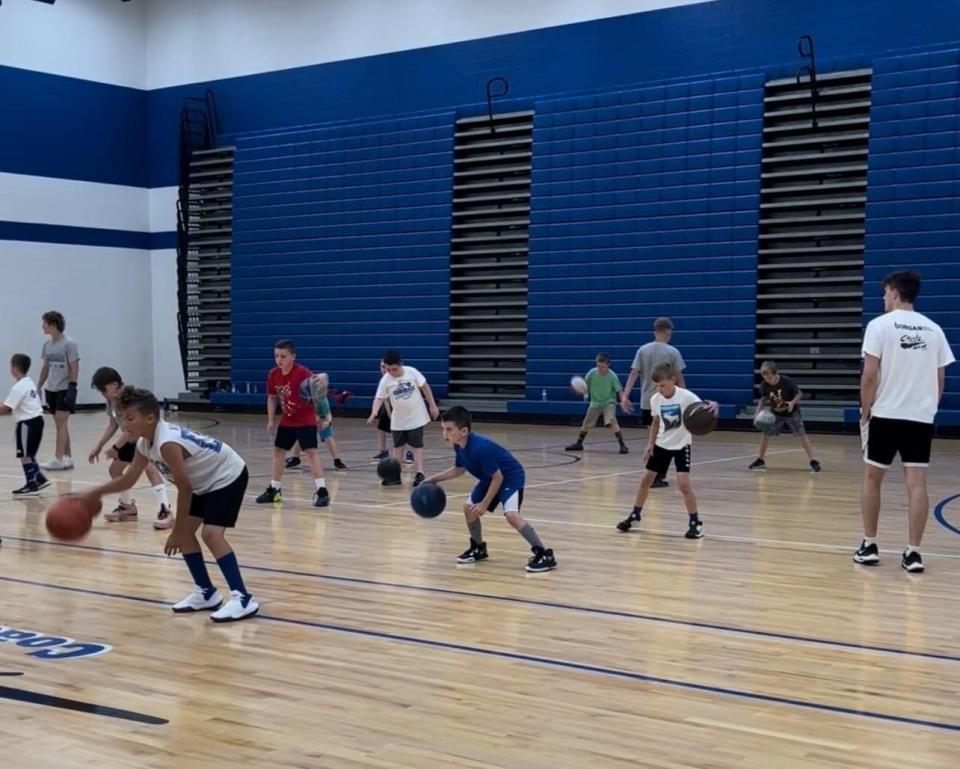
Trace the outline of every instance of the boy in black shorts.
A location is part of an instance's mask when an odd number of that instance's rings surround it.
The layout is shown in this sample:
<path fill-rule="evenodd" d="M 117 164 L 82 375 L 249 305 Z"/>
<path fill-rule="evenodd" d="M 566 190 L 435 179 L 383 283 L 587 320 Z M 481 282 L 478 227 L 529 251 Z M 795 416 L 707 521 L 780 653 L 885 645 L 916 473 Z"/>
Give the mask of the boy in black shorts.
<path fill-rule="evenodd" d="M 110 367 L 101 367 L 95 371 L 91 381 L 91 387 L 99 392 L 105 399 L 108 422 L 103 434 L 88 455 L 88 461 L 92 464 L 98 461 L 101 453 L 109 441 L 119 430 L 120 434 L 105 455 L 112 461 L 107 471 L 112 479 L 118 479 L 135 457 L 136 441 L 124 432 L 121 416 L 116 412 L 113 401 L 120 389 L 124 386 L 119 372 Z M 153 466 L 147 465 L 146 473 L 159 508 L 156 518 L 153 523 L 154 529 L 163 530 L 171 528 L 174 522 L 163 477 Z M 135 501 L 127 491 L 119 495 L 119 505 L 112 511 L 104 515 L 105 520 L 115 522 L 137 520 L 138 510 Z"/>
<path fill-rule="evenodd" d="M 38 387 L 28 375 L 32 360 L 25 354 L 17 353 L 11 357 L 10 372 L 15 382 L 8 396 L 0 406 L 0 414 L 11 413 L 16 421 L 15 434 L 16 454 L 21 463 L 26 481 L 25 485 L 12 492 L 15 497 L 37 496 L 40 490 L 49 486 L 49 481 L 42 473 L 35 459 L 42 439 L 44 425 L 42 403 L 40 399 Z"/>
<path fill-rule="evenodd" d="M 641 522 L 642 508 L 655 479 L 666 473 L 671 463 L 676 465 L 678 489 L 683 498 L 689 518 L 687 531 L 684 536 L 689 539 L 700 539 L 703 535 L 703 525 L 698 514 L 698 502 L 690 481 L 692 436 L 683 423 L 683 414 L 689 405 L 700 402 L 700 398 L 690 391 L 677 386 L 676 372 L 669 364 L 660 364 L 653 369 L 652 377 L 656 390 L 651 398 L 652 423 L 649 440 L 643 455 L 646 469 L 637 492 L 633 509 L 629 516 L 616 525 L 621 532 L 628 532 L 633 524 Z M 705 401 L 715 414 L 718 409 L 718 403 L 711 401 Z"/>
<path fill-rule="evenodd" d="M 194 432 L 185 427 L 168 423 L 162 419 L 158 401 L 151 392 L 126 386 L 116 395 L 115 408 L 122 418 L 124 432 L 137 440 L 136 455 L 122 476 L 90 491 L 82 496 L 92 508 L 104 494 L 118 493 L 132 488 L 151 461 L 175 485 L 178 491 L 176 521 L 163 550 L 168 556 L 181 553 L 195 583 L 195 591 L 171 607 L 176 614 L 212 610 L 211 619 L 216 622 L 230 622 L 253 617 L 259 610 L 258 603 L 246 589 L 235 554 L 225 537 L 225 530 L 235 526 L 248 483 L 248 471 L 243 459 L 229 446 L 218 439 Z M 214 557 L 231 591 L 231 597 L 225 604 L 210 578 L 196 533 L 199 529 L 201 538 Z"/>
<path fill-rule="evenodd" d="M 799 387 L 789 378 L 780 374 L 775 363 L 767 360 L 761 367 L 761 374 L 764 381 L 761 387 L 761 396 L 758 411 L 768 407 L 774 415 L 775 423 L 761 428 L 763 432 L 757 458 L 747 469 L 754 470 L 762 470 L 766 469 L 765 458 L 772 436 L 780 435 L 784 428 L 789 428 L 791 432 L 799 437 L 808 459 L 811 472 L 818 473 L 823 469 L 816 459 L 809 439 L 806 432 L 798 404 L 804 395 Z"/>

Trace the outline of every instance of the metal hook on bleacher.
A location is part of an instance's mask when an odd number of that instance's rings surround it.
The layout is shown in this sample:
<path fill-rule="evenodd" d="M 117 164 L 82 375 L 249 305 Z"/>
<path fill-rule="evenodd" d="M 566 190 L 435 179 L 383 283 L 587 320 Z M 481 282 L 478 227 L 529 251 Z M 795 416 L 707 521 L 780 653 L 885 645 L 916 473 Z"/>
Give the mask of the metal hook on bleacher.
<path fill-rule="evenodd" d="M 817 130 L 818 126 L 817 111 L 818 87 L 814 40 L 811 35 L 802 35 L 798 41 L 798 53 L 802 59 L 807 59 L 810 63 L 799 67 L 796 76 L 797 85 L 802 85 L 802 78 L 805 73 L 809 77 L 811 90 L 812 127 Z"/>
<path fill-rule="evenodd" d="M 489 79 L 486 83 L 486 98 L 488 110 L 489 123 L 491 134 L 495 133 L 493 117 L 493 99 L 505 96 L 509 93 L 509 83 L 506 78 L 497 76 Z M 502 84 L 502 91 L 498 93 L 492 92 L 492 86 L 497 83 Z"/>

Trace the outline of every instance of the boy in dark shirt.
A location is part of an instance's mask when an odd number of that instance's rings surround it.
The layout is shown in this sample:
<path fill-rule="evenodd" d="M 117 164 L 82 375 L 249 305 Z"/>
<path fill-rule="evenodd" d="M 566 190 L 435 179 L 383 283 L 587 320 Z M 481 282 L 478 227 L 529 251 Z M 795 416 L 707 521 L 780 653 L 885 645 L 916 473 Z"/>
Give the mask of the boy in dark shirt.
<path fill-rule="evenodd" d="M 798 405 L 803 395 L 799 387 L 789 378 L 780 374 L 775 363 L 771 361 L 762 363 L 761 372 L 764 381 L 761 387 L 761 398 L 757 411 L 768 408 L 773 412 L 775 420 L 772 424 L 762 427 L 763 432 L 757 459 L 749 466 L 749 470 L 762 470 L 766 468 L 764 458 L 769 446 L 771 437 L 780 434 L 786 426 L 790 431 L 799 437 L 808 458 L 811 471 L 817 473 L 821 471 L 821 465 L 816 459 L 810 442 L 807 436 Z"/>

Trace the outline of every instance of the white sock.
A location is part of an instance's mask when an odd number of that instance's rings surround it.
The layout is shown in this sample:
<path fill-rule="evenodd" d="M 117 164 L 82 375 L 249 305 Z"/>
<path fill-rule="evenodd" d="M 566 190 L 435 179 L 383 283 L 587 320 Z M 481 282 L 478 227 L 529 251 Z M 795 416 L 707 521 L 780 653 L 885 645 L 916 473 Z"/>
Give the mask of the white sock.
<path fill-rule="evenodd" d="M 325 480 L 324 478 L 315 478 L 314 480 L 316 489 L 326 488 Z"/>
<path fill-rule="evenodd" d="M 271 487 L 279 490 L 281 487 L 280 482 L 275 480 L 270 480 L 270 485 Z"/>
<path fill-rule="evenodd" d="M 914 552 L 919 552 L 919 546 L 907 545 L 906 549 L 905 550 L 908 555 Z"/>
<path fill-rule="evenodd" d="M 134 500 L 131 495 L 129 491 L 123 492 L 119 495 L 119 501 L 122 505 L 129 506 L 134 504 Z"/>
<path fill-rule="evenodd" d="M 157 502 L 161 507 L 169 508 L 170 507 L 165 484 L 161 484 L 151 487 Z"/>
<path fill-rule="evenodd" d="M 874 537 L 868 537 L 864 536 L 863 541 L 865 545 L 866 546 L 875 545 L 876 543 L 876 538 Z"/>

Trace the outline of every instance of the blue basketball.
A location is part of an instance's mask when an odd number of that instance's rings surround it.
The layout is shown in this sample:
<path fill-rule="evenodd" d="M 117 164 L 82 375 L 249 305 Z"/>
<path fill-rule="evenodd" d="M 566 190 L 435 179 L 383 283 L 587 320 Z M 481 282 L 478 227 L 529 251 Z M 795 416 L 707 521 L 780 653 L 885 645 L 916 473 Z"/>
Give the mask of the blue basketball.
<path fill-rule="evenodd" d="M 308 377 L 301 382 L 299 389 L 300 398 L 307 402 L 312 402 L 313 398 L 313 394 L 311 381 Z"/>
<path fill-rule="evenodd" d="M 444 490 L 439 486 L 433 483 L 424 482 L 415 488 L 411 495 L 411 506 L 415 513 L 424 518 L 433 518 L 438 516 L 444 511 L 446 503 L 446 496 Z"/>

